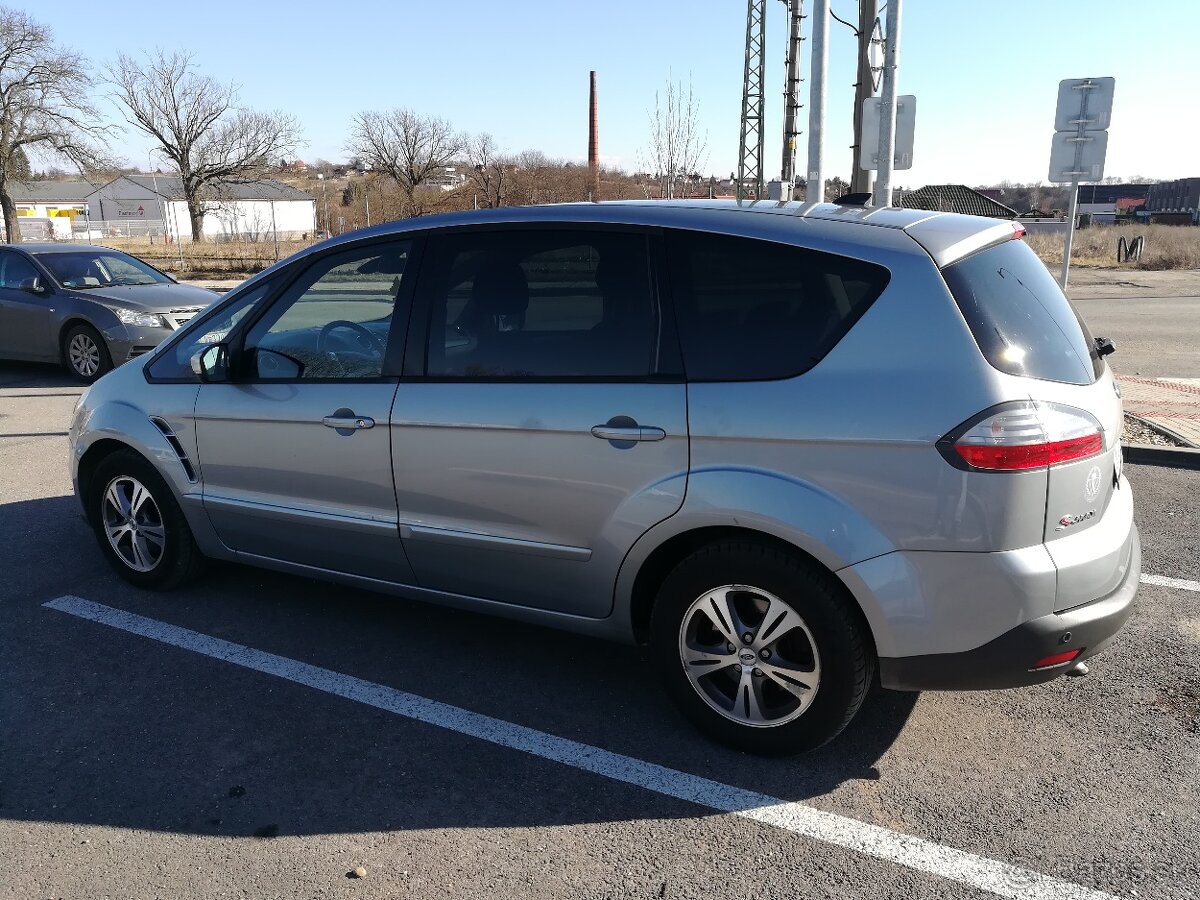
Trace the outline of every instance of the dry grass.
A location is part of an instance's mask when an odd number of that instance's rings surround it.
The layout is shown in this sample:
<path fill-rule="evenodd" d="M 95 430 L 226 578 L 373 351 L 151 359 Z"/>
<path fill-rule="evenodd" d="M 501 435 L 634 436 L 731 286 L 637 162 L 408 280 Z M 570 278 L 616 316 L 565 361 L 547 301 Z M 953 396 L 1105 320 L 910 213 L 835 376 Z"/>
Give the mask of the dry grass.
<path fill-rule="evenodd" d="M 1129 242 L 1139 235 L 1144 235 L 1145 247 L 1141 261 L 1123 264 L 1141 270 L 1200 269 L 1200 228 L 1183 226 L 1151 225 L 1147 226 L 1096 226 L 1076 231 L 1071 256 L 1073 265 L 1111 268 L 1118 265 L 1116 256 L 1119 239 L 1124 236 Z M 1061 235 L 1038 234 L 1026 236 L 1026 241 L 1045 263 L 1052 265 L 1061 265 L 1062 259 L 1063 239 Z"/>
<path fill-rule="evenodd" d="M 165 244 L 158 237 L 152 241 L 146 237 L 115 237 L 93 241 L 99 245 L 121 250 L 144 260 L 157 268 L 193 278 L 198 276 L 219 277 L 233 277 L 256 273 L 276 262 L 275 244 L 270 240 L 257 242 L 213 242 Z M 279 241 L 278 259 L 283 259 L 312 244 L 316 241 Z"/>

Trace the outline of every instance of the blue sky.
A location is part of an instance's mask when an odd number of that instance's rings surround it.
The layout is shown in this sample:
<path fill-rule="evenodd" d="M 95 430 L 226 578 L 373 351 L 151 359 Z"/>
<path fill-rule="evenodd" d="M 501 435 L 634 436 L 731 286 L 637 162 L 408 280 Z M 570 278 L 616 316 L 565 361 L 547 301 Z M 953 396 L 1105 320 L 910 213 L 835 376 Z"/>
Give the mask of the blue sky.
<path fill-rule="evenodd" d="M 207 0 L 203 3 L 121 0 L 97 7 L 95 0 L 5 0 L 53 28 L 59 41 L 91 58 L 95 70 L 119 51 L 190 50 L 204 73 L 239 83 L 245 106 L 288 111 L 301 121 L 307 142 L 301 157 L 342 160 L 350 119 L 359 110 L 404 106 L 445 117 L 462 131 L 489 131 L 506 150 L 539 149 L 551 156 L 582 159 L 586 156 L 588 70 L 598 70 L 601 155 L 607 162 L 636 170 L 648 144 L 648 110 L 669 76 L 692 81 L 709 147 L 707 171 L 725 175 L 736 167 L 745 17 L 743 0 L 557 0 L 320 3 Z M 1066 77 L 1116 76 L 1116 93 L 1106 175 L 1170 178 L 1200 175 L 1200 124 L 1173 73 L 1195 67 L 1200 5 L 1196 0 L 1052 0 L 985 3 L 980 0 L 906 0 L 899 89 L 919 97 L 914 167 L 897 175 L 900 184 L 1045 180 L 1057 84 Z M 849 176 L 854 39 L 847 27 L 831 23 L 827 157 L 831 174 Z M 778 173 L 786 22 L 784 3 L 768 0 L 767 172 Z M 145 164 L 148 140 L 129 132 L 115 146 L 132 164 Z M 831 0 L 833 10 L 845 19 L 855 19 L 855 0 Z"/>

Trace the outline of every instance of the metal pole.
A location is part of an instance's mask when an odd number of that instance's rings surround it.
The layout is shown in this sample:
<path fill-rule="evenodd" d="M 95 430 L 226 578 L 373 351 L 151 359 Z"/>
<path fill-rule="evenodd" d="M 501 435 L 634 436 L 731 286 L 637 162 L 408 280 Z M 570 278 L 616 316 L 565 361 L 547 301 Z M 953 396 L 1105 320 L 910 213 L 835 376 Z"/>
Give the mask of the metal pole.
<path fill-rule="evenodd" d="M 166 226 L 165 215 L 162 204 L 162 196 L 158 189 L 156 173 L 153 166 L 152 157 L 152 151 L 148 153 L 148 164 L 150 170 L 154 192 L 156 195 L 156 204 L 158 205 L 159 219 L 163 224 L 164 229 Z"/>
<path fill-rule="evenodd" d="M 1077 213 L 1079 180 L 1071 181 L 1069 210 L 1065 240 L 1060 280 L 1062 289 L 1066 289 L 1068 282 L 1069 271 Z"/>
<path fill-rule="evenodd" d="M 371 222 L 369 204 L 369 196 L 366 192 L 366 189 L 364 189 L 364 197 L 366 209 L 366 226 L 369 227 L 371 226 Z M 476 206 L 477 209 L 477 203 Z"/>
<path fill-rule="evenodd" d="M 870 52 L 875 25 L 878 15 L 878 0 L 859 0 L 859 27 L 858 70 L 853 109 L 853 132 L 854 138 L 852 173 L 850 180 L 850 192 L 855 193 L 871 193 L 873 189 L 873 178 L 871 170 L 862 168 L 864 149 L 862 145 L 862 122 L 864 102 L 875 95 Z M 873 153 L 875 148 L 864 148 L 868 154 Z"/>
<path fill-rule="evenodd" d="M 803 0 L 788 0 L 790 22 L 787 55 L 787 72 L 784 91 L 785 111 L 781 176 L 781 201 L 792 200 L 795 178 L 796 143 L 799 132 L 798 127 L 801 37 L 801 21 L 803 17 Z"/>
<path fill-rule="evenodd" d="M 823 129 L 826 107 L 826 76 L 828 57 L 829 5 L 828 0 L 815 0 L 813 11 L 811 60 L 811 83 L 806 202 L 823 202 L 826 182 L 823 154 Z"/>
<path fill-rule="evenodd" d="M 874 200 L 874 205 L 878 207 L 889 207 L 892 202 L 892 180 L 894 167 L 897 81 L 897 71 L 899 63 L 899 48 L 901 36 L 901 12 L 902 0 L 888 0 L 886 20 L 885 57 L 881 89 L 881 113 L 878 166 Z"/>
<path fill-rule="evenodd" d="M 274 256 L 275 262 L 279 262 L 279 244 L 274 202 L 272 199 L 270 203 L 272 226 L 274 245 Z"/>

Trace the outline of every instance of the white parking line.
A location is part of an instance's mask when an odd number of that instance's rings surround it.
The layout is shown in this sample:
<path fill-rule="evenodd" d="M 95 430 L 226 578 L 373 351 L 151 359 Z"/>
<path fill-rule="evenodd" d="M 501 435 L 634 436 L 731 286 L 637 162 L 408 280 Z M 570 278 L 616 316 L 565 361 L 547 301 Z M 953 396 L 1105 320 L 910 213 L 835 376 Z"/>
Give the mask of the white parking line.
<path fill-rule="evenodd" d="M 1142 574 L 1140 577 L 1140 583 L 1179 589 L 1196 592 L 1200 592 L 1200 582 L 1154 575 Z"/>
<path fill-rule="evenodd" d="M 1113 895 L 829 812 L 725 784 L 528 728 L 433 700 L 76 597 L 66 596 L 44 603 L 46 607 L 193 652 L 297 683 L 329 694 L 526 753 L 718 811 L 737 815 L 813 839 L 1016 900 L 1116 900 Z"/>

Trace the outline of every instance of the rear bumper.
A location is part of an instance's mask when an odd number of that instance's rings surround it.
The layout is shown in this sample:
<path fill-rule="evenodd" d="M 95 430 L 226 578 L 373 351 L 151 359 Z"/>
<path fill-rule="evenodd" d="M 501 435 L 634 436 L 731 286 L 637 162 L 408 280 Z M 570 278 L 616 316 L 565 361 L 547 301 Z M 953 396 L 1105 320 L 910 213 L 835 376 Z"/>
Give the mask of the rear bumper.
<path fill-rule="evenodd" d="M 1123 579 L 1114 591 L 1092 602 L 1060 612 L 1040 616 L 1019 625 L 981 646 L 962 652 L 879 659 L 883 687 L 899 690 L 975 690 L 1008 688 L 1043 683 L 1061 675 L 1074 663 L 1094 656 L 1108 646 L 1132 614 L 1141 568 L 1140 539 L 1135 526 L 1132 532 L 1130 561 Z M 1082 648 L 1081 654 L 1070 663 L 1054 668 L 1030 671 L 1033 662 L 1074 648 Z"/>

